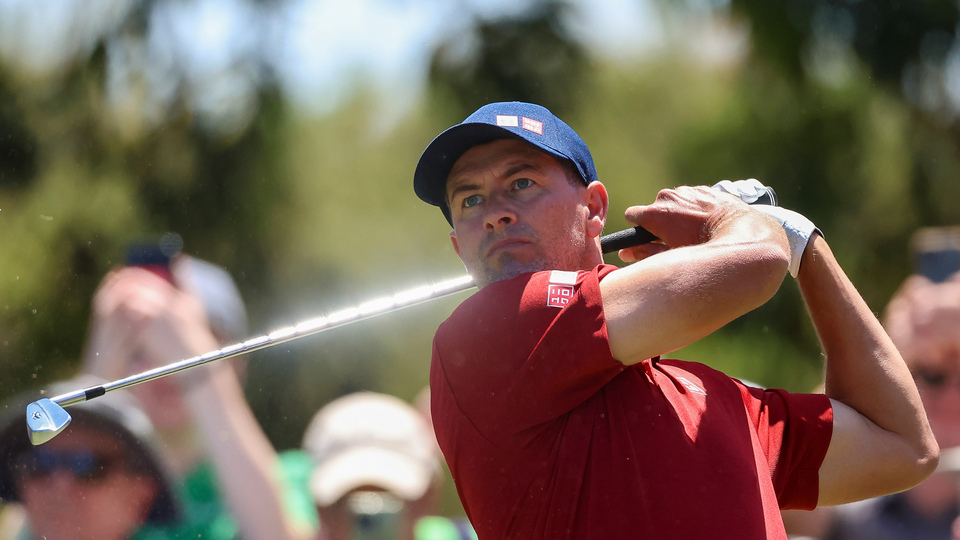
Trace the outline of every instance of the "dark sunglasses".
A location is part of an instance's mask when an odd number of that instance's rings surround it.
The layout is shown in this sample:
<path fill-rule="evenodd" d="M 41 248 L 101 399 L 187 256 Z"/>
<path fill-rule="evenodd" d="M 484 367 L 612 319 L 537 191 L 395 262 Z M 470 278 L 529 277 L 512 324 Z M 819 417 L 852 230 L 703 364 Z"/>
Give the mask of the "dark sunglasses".
<path fill-rule="evenodd" d="M 943 387 L 954 378 L 949 372 L 922 368 L 917 368 L 912 371 L 914 380 L 932 389 L 939 389 Z"/>
<path fill-rule="evenodd" d="M 57 470 L 64 470 L 70 472 L 76 479 L 90 483 L 96 482 L 106 477 L 116 465 L 122 461 L 122 457 L 98 455 L 90 451 L 76 451 L 54 452 L 38 449 L 26 453 L 20 456 L 15 465 L 15 469 L 20 476 L 31 479 L 40 479 L 48 476 Z"/>

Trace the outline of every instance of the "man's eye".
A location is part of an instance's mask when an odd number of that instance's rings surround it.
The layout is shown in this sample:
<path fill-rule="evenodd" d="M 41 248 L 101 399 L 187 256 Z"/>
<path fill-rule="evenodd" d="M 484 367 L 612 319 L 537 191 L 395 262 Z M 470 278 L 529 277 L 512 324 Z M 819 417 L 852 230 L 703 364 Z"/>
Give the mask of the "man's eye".
<path fill-rule="evenodd" d="M 480 203 L 483 199 L 478 195 L 471 195 L 463 199 L 462 206 L 465 208 L 471 207 L 475 205 Z"/>
<path fill-rule="evenodd" d="M 521 178 L 514 181 L 514 185 L 516 189 L 524 189 L 533 185 L 533 181 L 528 178 Z"/>

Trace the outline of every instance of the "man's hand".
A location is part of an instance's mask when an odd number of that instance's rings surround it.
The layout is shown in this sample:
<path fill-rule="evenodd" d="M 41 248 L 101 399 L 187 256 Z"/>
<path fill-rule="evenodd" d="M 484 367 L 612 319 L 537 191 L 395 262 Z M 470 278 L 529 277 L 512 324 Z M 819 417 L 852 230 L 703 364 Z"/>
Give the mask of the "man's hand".
<path fill-rule="evenodd" d="M 701 186 L 662 190 L 651 205 L 630 207 L 626 212 L 627 219 L 660 238 L 661 243 L 641 245 L 619 251 L 623 261 L 637 262 L 612 273 L 600 282 L 611 350 L 616 359 L 626 365 L 669 352 L 690 344 L 767 301 L 776 293 L 786 273 L 790 255 L 786 237 L 777 220 L 754 210 L 736 197 L 712 188 Z"/>
<path fill-rule="evenodd" d="M 791 259 L 789 270 L 792 277 L 797 278 L 803 253 L 813 233 L 819 231 L 811 221 L 801 214 L 784 208 L 777 207 L 775 195 L 772 201 L 755 205 L 753 208 L 771 216 L 781 224 L 790 245 Z M 753 204 L 769 195 L 765 186 L 755 179 L 734 181 L 724 180 L 714 185 L 713 188 L 734 195 L 746 203 Z"/>
<path fill-rule="evenodd" d="M 148 270 L 140 267 L 127 267 L 109 272 L 94 297 L 91 335 L 85 358 L 86 370 L 107 379 L 111 380 L 187 358 L 216 349 L 218 345 L 209 328 L 203 308 L 197 299 L 175 287 L 172 283 Z"/>
<path fill-rule="evenodd" d="M 749 210 L 749 206 L 745 203 L 727 193 L 704 186 L 691 187 L 683 186 L 677 188 L 660 190 L 653 204 L 628 207 L 624 216 L 631 224 L 641 226 L 661 240 L 657 243 L 649 243 L 621 250 L 618 255 L 626 262 L 635 262 L 673 248 L 704 243 L 713 237 L 718 229 L 735 220 Z"/>

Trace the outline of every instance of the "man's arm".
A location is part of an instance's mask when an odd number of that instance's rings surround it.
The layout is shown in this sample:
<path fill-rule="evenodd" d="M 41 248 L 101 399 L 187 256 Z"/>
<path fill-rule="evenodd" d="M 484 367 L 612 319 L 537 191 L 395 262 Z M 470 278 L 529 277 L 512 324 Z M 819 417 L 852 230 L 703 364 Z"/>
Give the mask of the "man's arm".
<path fill-rule="evenodd" d="M 299 523 L 285 511 L 284 490 L 279 479 L 279 464 L 277 454 L 250 410 L 241 386 L 229 363 L 214 363 L 191 372 L 189 376 L 199 379 L 188 382 L 187 398 L 216 468 L 224 497 L 240 526 L 240 531 L 245 538 L 298 539 L 310 538 L 313 532 L 307 523 Z"/>
<path fill-rule="evenodd" d="M 215 467 L 225 505 L 237 521 L 242 536 L 246 538 L 296 539 L 309 537 L 310 531 L 293 520 L 284 510 L 283 490 L 277 475 L 277 454 L 253 415 L 236 374 L 229 363 L 219 362 L 177 375 L 208 456 Z M 111 272 L 95 298 L 96 312 L 88 369 L 96 369 L 105 375 L 124 376 L 128 367 L 117 359 L 133 357 L 135 351 L 142 352 L 144 358 L 160 366 L 209 352 L 221 347 L 210 329 L 203 307 L 197 298 L 144 269 L 133 267 Z"/>
<path fill-rule="evenodd" d="M 831 399 L 834 410 L 833 436 L 820 471 L 819 505 L 833 505 L 904 490 L 916 485 L 935 470 L 939 457 L 939 449 L 929 425 L 917 390 L 907 366 L 879 322 L 840 267 L 824 239 L 815 233 L 806 247 L 797 280 L 826 357 L 826 393 Z"/>
<path fill-rule="evenodd" d="M 600 283 L 609 342 L 614 358 L 626 365 L 676 350 L 706 336 L 731 321 L 765 303 L 776 293 L 786 273 L 790 259 L 789 248 L 779 223 L 728 194 L 706 187 L 682 187 L 675 190 L 662 190 L 653 205 L 632 207 L 626 213 L 628 221 L 642 226 L 662 240 L 664 244 L 648 244 L 619 252 L 624 261 L 639 261 L 608 276 Z"/>

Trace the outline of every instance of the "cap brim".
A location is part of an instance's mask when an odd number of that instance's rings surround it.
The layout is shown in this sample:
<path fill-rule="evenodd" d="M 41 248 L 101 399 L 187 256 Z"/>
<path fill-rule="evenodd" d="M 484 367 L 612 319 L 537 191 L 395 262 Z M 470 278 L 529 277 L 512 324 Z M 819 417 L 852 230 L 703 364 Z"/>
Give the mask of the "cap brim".
<path fill-rule="evenodd" d="M 484 123 L 462 123 L 449 128 L 433 139 L 421 155 L 414 176 L 414 190 L 418 197 L 425 202 L 439 207 L 450 222 L 449 211 L 446 204 L 445 189 L 446 180 L 453 165 L 461 155 L 474 146 L 502 138 L 519 138 L 517 135 L 501 127 Z"/>
<path fill-rule="evenodd" d="M 318 505 L 325 506 L 331 505 L 351 491 L 364 486 L 374 486 L 382 488 L 408 501 L 417 500 L 425 494 L 433 476 L 433 471 L 423 464 L 396 452 L 381 448 L 368 448 L 348 450 L 326 461 L 314 469 L 310 479 L 310 491 Z"/>
<path fill-rule="evenodd" d="M 452 226 L 452 218 L 446 202 L 445 188 L 447 179 L 454 164 L 465 152 L 474 146 L 499 139 L 510 138 L 523 141 L 549 154 L 561 159 L 570 159 L 547 146 L 546 146 L 500 126 L 478 122 L 473 123 L 463 123 L 450 127 L 435 138 L 422 153 L 414 175 L 414 190 L 418 197 L 425 202 L 439 207 L 448 221 Z"/>

